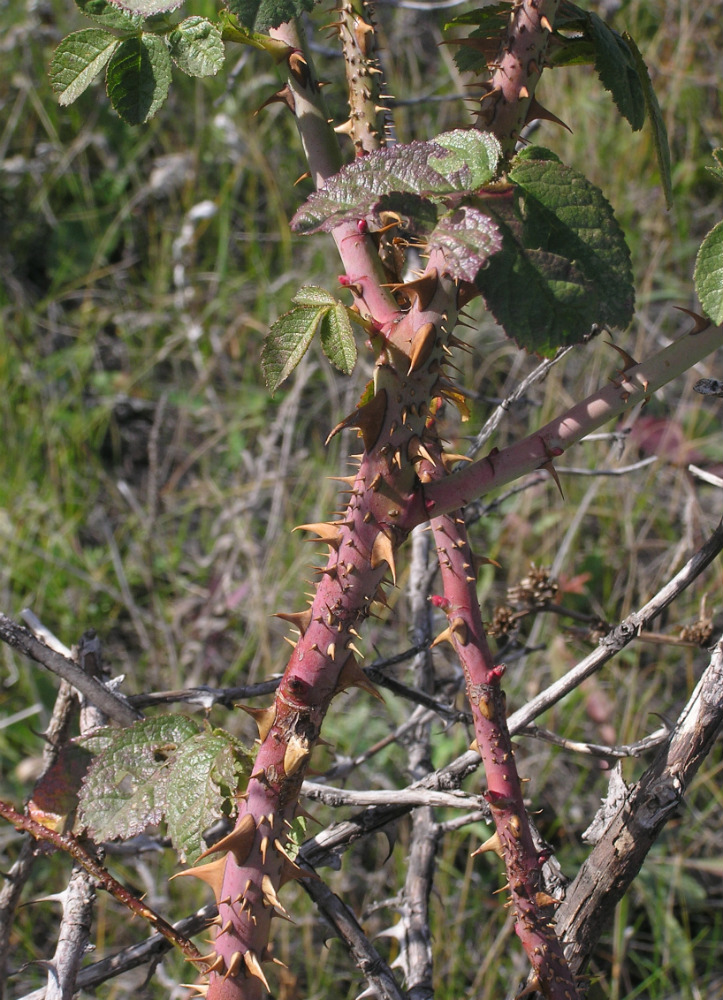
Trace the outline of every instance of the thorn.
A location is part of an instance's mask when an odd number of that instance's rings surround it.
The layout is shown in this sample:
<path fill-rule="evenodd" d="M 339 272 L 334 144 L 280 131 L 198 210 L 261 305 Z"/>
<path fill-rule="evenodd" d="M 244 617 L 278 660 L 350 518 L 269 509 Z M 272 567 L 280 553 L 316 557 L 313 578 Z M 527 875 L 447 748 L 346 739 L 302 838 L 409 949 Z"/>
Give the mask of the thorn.
<path fill-rule="evenodd" d="M 430 645 L 430 649 L 435 647 L 445 641 L 453 645 L 452 633 L 449 627 L 440 632 Z"/>
<path fill-rule="evenodd" d="M 262 860 L 263 865 L 266 865 L 266 856 L 268 848 L 269 842 L 269 836 L 265 836 L 261 838 L 260 847 L 260 852 Z"/>
<path fill-rule="evenodd" d="M 409 282 L 393 284 L 389 287 L 393 294 L 400 293 L 411 302 L 415 298 L 421 311 L 426 310 L 436 292 L 438 284 L 438 271 L 433 268 L 421 277 Z"/>
<path fill-rule="evenodd" d="M 296 186 L 306 179 L 310 179 L 311 175 L 309 170 L 300 175 L 294 182 L 294 186 Z"/>
<path fill-rule="evenodd" d="M 265 708 L 256 708 L 249 706 L 239 704 L 235 706 L 241 709 L 253 718 L 257 725 L 260 739 L 263 743 L 274 723 L 276 715 L 276 708 L 274 704 Z"/>
<path fill-rule="evenodd" d="M 435 326 L 432 322 L 427 322 L 420 327 L 415 333 L 411 348 L 409 368 L 407 374 L 410 375 L 419 369 L 428 361 L 435 347 L 437 336 L 437 331 Z"/>
<path fill-rule="evenodd" d="M 242 866 L 248 857 L 253 846 L 256 832 L 256 823 L 251 813 L 245 813 L 243 817 L 239 820 L 234 830 L 210 847 L 199 856 L 199 861 L 219 851 L 231 853 L 238 866 Z"/>
<path fill-rule="evenodd" d="M 543 14 L 540 19 L 540 24 L 543 29 L 551 33 L 553 32 L 553 28 L 547 16 Z"/>
<path fill-rule="evenodd" d="M 414 463 L 422 459 L 427 460 L 433 467 L 437 467 L 434 459 L 419 437 L 414 436 L 410 438 L 407 448 L 408 458 Z"/>
<path fill-rule="evenodd" d="M 633 367 L 635 367 L 638 363 L 630 354 L 610 340 L 604 341 L 604 342 L 613 348 L 623 359 L 625 363 L 622 372 L 626 371 Z"/>
<path fill-rule="evenodd" d="M 326 652 L 326 655 L 333 661 L 335 660 L 336 646 L 334 642 L 333 642 L 328 645 Z"/>
<path fill-rule="evenodd" d="M 336 688 L 336 692 L 341 692 L 351 687 L 358 687 L 370 694 L 377 699 L 384 702 L 384 698 L 376 687 L 369 679 L 364 671 L 358 664 L 354 656 L 350 655 L 345 662 L 340 672 Z"/>
<path fill-rule="evenodd" d="M 274 103 L 284 103 L 295 115 L 295 98 L 288 84 L 286 84 L 281 89 L 273 94 L 258 107 L 254 113 L 255 117 L 265 108 Z"/>
<path fill-rule="evenodd" d="M 340 544 L 340 533 L 337 525 L 332 522 L 319 522 L 299 525 L 292 530 L 304 530 L 314 532 L 323 542 L 327 544 L 333 549 L 337 549 Z M 287 617 L 282 614 L 277 617 Z"/>
<path fill-rule="evenodd" d="M 370 564 L 372 569 L 376 569 L 382 561 L 386 561 L 391 572 L 393 582 L 396 586 L 396 571 L 393 546 L 390 539 L 383 530 L 380 530 L 375 539 L 371 549 Z"/>
<path fill-rule="evenodd" d="M 296 773 L 311 754 L 311 749 L 307 741 L 297 735 L 292 734 L 290 738 L 284 753 L 284 770 L 287 777 L 289 777 Z"/>
<path fill-rule="evenodd" d="M 249 950 L 244 954 L 244 959 L 248 973 L 257 978 L 262 982 L 267 992 L 271 992 L 269 985 L 266 979 L 257 956 L 253 951 Z"/>
<path fill-rule="evenodd" d="M 525 121 L 526 124 L 535 119 L 545 120 L 559 125 L 572 134 L 572 131 L 566 123 L 540 104 L 534 96 L 530 102 Z"/>
<path fill-rule="evenodd" d="M 279 915 L 293 923 L 294 922 L 290 915 L 283 906 L 277 896 L 272 880 L 268 874 L 264 874 L 262 878 L 261 888 L 265 905 L 272 907 Z"/>
<path fill-rule="evenodd" d="M 208 884 L 211 888 L 218 904 L 221 891 L 226 864 L 226 857 L 222 857 L 215 861 L 199 867 L 193 867 L 177 873 L 170 878 L 172 879 L 189 876 L 200 879 Z"/>
<path fill-rule="evenodd" d="M 504 854 L 501 840 L 497 831 L 494 834 L 472 853 L 472 857 L 491 851 L 495 853 L 498 857 L 503 858 Z"/>
<path fill-rule="evenodd" d="M 706 317 L 702 316 L 691 310 L 681 307 L 676 307 L 675 308 L 691 317 L 694 320 L 695 324 L 694 328 L 689 332 L 688 336 L 694 336 L 704 331 L 710 327 L 711 321 Z"/>
<path fill-rule="evenodd" d="M 562 489 L 557 471 L 554 466 L 551 460 L 541 464 L 540 467 L 549 473 L 553 479 L 557 487 L 561 497 L 564 501 L 564 494 Z"/>
<path fill-rule="evenodd" d="M 561 904 L 562 900 L 554 897 L 543 891 L 538 891 L 535 895 L 535 902 L 537 906 L 542 907 L 555 905 L 556 906 Z"/>
<path fill-rule="evenodd" d="M 298 629 L 302 636 L 304 635 L 311 622 L 312 613 L 310 608 L 302 612 L 292 613 L 286 613 L 280 612 L 273 615 L 289 623 Z"/>
<path fill-rule="evenodd" d="M 360 430 L 364 443 L 365 450 L 368 452 L 372 450 L 380 435 L 387 409 L 387 397 L 386 390 L 382 388 L 366 403 L 359 407 L 337 425 L 328 436 L 325 443 L 328 444 L 332 437 L 341 430 L 347 427 L 354 426 Z"/>
<path fill-rule="evenodd" d="M 452 466 L 458 462 L 470 462 L 473 460 L 468 456 L 463 454 L 453 453 L 448 453 L 442 452 L 441 457 L 442 463 L 446 471 L 449 472 Z"/>
<path fill-rule="evenodd" d="M 338 134 L 344 134 L 348 136 L 351 136 L 354 130 L 354 124 L 350 118 L 345 122 L 341 125 L 335 127 L 334 132 Z"/>
<path fill-rule="evenodd" d="M 243 960 L 242 952 L 237 951 L 232 954 L 228 967 L 222 981 L 225 981 L 230 978 L 237 976 L 241 968 Z"/>

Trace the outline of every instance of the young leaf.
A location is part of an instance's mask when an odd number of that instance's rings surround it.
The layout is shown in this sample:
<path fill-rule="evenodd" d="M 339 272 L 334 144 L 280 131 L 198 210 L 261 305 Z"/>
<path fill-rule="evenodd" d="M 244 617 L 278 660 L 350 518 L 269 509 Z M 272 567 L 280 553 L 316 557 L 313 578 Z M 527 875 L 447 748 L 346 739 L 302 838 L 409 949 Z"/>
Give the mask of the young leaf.
<path fill-rule="evenodd" d="M 672 186 L 670 152 L 667 131 L 645 62 L 634 41 L 630 35 L 625 33 L 623 37 L 628 45 L 636 66 L 653 132 L 653 136 L 663 189 L 667 206 L 672 207 Z"/>
<path fill-rule="evenodd" d="M 163 716 L 155 719 L 143 720 L 123 731 L 107 730 L 77 742 L 91 750 L 102 748 L 88 770 L 80 795 L 80 819 L 97 841 L 130 837 L 142 832 L 148 825 L 159 823 L 166 809 L 168 778 L 168 762 L 179 746 L 198 733 L 199 727 L 193 720 L 183 716 Z"/>
<path fill-rule="evenodd" d="M 323 318 L 336 302 L 325 290 L 311 286 L 306 286 L 298 293 L 294 300 L 297 304 L 274 323 L 265 342 L 261 357 L 262 370 L 269 390 L 273 394 L 299 363 L 306 352 Z"/>
<path fill-rule="evenodd" d="M 696 291 L 706 314 L 717 324 L 723 323 L 723 222 L 719 222 L 706 236 L 697 254 L 694 276 Z"/>
<path fill-rule="evenodd" d="M 334 306 L 326 311 L 322 318 L 320 326 L 320 338 L 323 351 L 332 364 L 346 375 L 350 375 L 355 367 L 357 356 L 357 349 L 353 331 L 346 307 L 341 303 L 337 302 Z"/>
<path fill-rule="evenodd" d="M 444 252 L 446 262 L 445 273 L 456 279 L 473 282 L 481 269 L 486 266 L 490 256 L 502 248 L 502 240 L 499 228 L 493 219 L 473 206 L 463 206 L 449 214 L 442 216 L 429 238 L 429 250 L 440 249 Z"/>
<path fill-rule="evenodd" d="M 476 130 L 458 130 L 440 135 L 433 141 L 415 141 L 406 145 L 401 144 L 376 151 L 345 166 L 322 187 L 312 194 L 291 221 L 292 228 L 303 233 L 331 230 L 341 222 L 371 216 L 378 212 L 382 198 L 404 194 L 439 199 L 457 193 L 466 193 L 478 189 L 494 177 L 501 153 L 499 145 L 493 136 Z M 391 209 L 394 201 L 386 201 L 385 208 Z"/>
<path fill-rule="evenodd" d="M 515 203 L 489 200 L 489 212 L 498 222 L 503 240 L 502 250 L 490 259 L 489 266 L 478 274 L 476 283 L 498 321 L 521 346 L 544 355 L 551 355 L 558 347 L 586 339 L 594 323 L 623 327 L 631 320 L 634 298 L 629 252 L 623 235 L 603 194 L 579 173 L 564 165 L 545 151 L 532 148 L 516 160 L 509 178 L 519 187 Z"/>
<path fill-rule="evenodd" d="M 129 124 L 141 124 L 149 120 L 163 104 L 168 94 L 171 76 L 171 59 L 164 40 L 155 35 L 145 34 L 124 40 L 113 55 L 108 65 L 106 79 L 108 95 L 112 105 L 121 118 Z"/>
<path fill-rule="evenodd" d="M 314 6 L 315 0 L 226 0 L 229 10 L 238 17 L 241 23 L 249 29 L 259 32 L 265 32 L 312 10 Z"/>
<path fill-rule="evenodd" d="M 168 36 L 169 53 L 179 69 L 191 76 L 202 77 L 216 74 L 223 64 L 225 52 L 221 32 L 213 23 L 200 16 L 193 16 L 184 20 Z"/>
<path fill-rule="evenodd" d="M 143 17 L 138 14 L 129 14 L 105 0 L 75 0 L 76 4 L 83 14 L 92 19 L 106 28 L 114 29 L 124 32 L 131 32 L 138 31 L 143 23 Z"/>
<path fill-rule="evenodd" d="M 72 33 L 63 39 L 55 50 L 49 69 L 50 84 L 58 96 L 59 105 L 65 106 L 76 100 L 105 67 L 121 43 L 117 37 L 101 29 L 89 28 Z"/>
<path fill-rule="evenodd" d="M 137 14 L 145 18 L 175 10 L 183 4 L 184 0 L 111 0 L 113 5 L 132 14 Z"/>
<path fill-rule="evenodd" d="M 182 861 L 193 864 L 205 847 L 202 834 L 212 821 L 222 815 L 224 805 L 238 788 L 242 778 L 250 773 L 253 758 L 237 740 L 221 730 L 208 729 L 195 735 L 180 745 L 169 766 L 166 815 L 169 836 Z"/>

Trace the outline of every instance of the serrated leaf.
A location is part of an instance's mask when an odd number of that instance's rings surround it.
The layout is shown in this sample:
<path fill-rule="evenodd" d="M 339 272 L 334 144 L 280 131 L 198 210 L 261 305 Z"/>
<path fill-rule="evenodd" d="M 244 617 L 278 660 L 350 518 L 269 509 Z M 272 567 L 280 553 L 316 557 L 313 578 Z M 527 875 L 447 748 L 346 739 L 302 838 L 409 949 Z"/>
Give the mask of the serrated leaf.
<path fill-rule="evenodd" d="M 168 762 L 180 746 L 199 732 L 196 721 L 183 716 L 162 716 L 155 719 L 143 720 L 124 730 L 109 730 L 111 742 L 95 758 L 84 780 L 80 796 L 80 820 L 97 841 L 131 837 L 141 832 L 149 825 L 159 823 L 166 809 L 169 771 Z M 80 745 L 92 748 L 102 734 L 95 734 L 91 741 L 79 740 Z"/>
<path fill-rule="evenodd" d="M 406 194 L 425 199 L 431 198 L 440 200 L 449 195 L 466 193 L 478 189 L 493 177 L 501 154 L 497 140 L 489 134 L 473 130 L 456 130 L 441 135 L 432 141 L 415 141 L 406 145 L 401 144 L 378 150 L 347 165 L 310 196 L 292 219 L 291 227 L 299 232 L 329 231 L 341 222 L 368 217 L 376 212 L 382 198 Z"/>
<path fill-rule="evenodd" d="M 166 816 L 169 836 L 182 861 L 193 864 L 205 848 L 202 833 L 209 825 L 223 814 L 224 805 L 237 789 L 242 775 L 250 773 L 252 758 L 235 739 L 223 731 L 210 729 L 193 736 L 179 747 L 169 767 Z"/>
<path fill-rule="evenodd" d="M 270 29 L 292 20 L 313 9 L 315 0 L 225 0 L 229 10 L 238 17 L 241 23 L 247 28 L 260 32 L 266 32 Z"/>
<path fill-rule="evenodd" d="M 49 77 L 52 88 L 58 95 L 59 104 L 64 107 L 75 101 L 106 66 L 121 43 L 117 37 L 101 29 L 89 28 L 72 33 L 64 38 L 55 50 L 49 69 Z"/>
<path fill-rule="evenodd" d="M 628 45 L 635 63 L 643 93 L 647 111 L 653 133 L 653 137 L 663 190 L 667 206 L 672 207 L 672 181 L 670 153 L 667 131 L 656 95 L 651 82 L 646 64 L 633 39 L 629 34 L 624 33 L 624 38 Z"/>
<path fill-rule="evenodd" d="M 630 44 L 629 36 L 621 36 L 615 32 L 594 12 L 588 12 L 586 33 L 594 45 L 595 51 L 595 68 L 604 87 L 610 92 L 619 111 L 628 121 L 635 132 L 641 129 L 645 119 L 646 102 L 638 68 Z"/>
<path fill-rule="evenodd" d="M 525 159 L 518 159 L 509 175 L 518 188 L 516 202 L 497 203 L 490 199 L 490 213 L 498 222 L 503 239 L 503 249 L 490 259 L 489 266 L 478 274 L 476 281 L 496 319 L 521 346 L 544 355 L 551 355 L 558 347 L 586 339 L 594 323 L 625 327 L 632 317 L 634 298 L 629 250 L 604 194 L 577 172 L 553 159 L 536 159 L 534 150 L 527 150 Z"/>
<path fill-rule="evenodd" d="M 323 307 L 298 305 L 284 314 L 273 324 L 265 342 L 261 357 L 262 370 L 269 390 L 273 394 L 297 366 L 308 349 L 323 317 L 330 307 L 327 305 Z"/>
<path fill-rule="evenodd" d="M 338 301 L 334 295 L 322 287 L 309 285 L 310 286 L 304 286 L 293 296 L 292 301 L 298 305 L 312 307 L 335 306 Z"/>
<path fill-rule="evenodd" d="M 723 181 L 723 148 L 718 148 L 712 151 L 713 158 L 716 160 L 716 165 L 712 166 L 706 166 L 706 170 L 708 171 L 719 180 Z"/>
<path fill-rule="evenodd" d="M 334 307 L 328 310 L 323 316 L 320 326 L 320 338 L 322 348 L 326 356 L 334 366 L 348 376 L 353 372 L 357 358 L 357 348 L 351 323 L 345 305 L 337 302 Z"/>
<path fill-rule="evenodd" d="M 184 0 L 111 0 L 112 4 L 122 10 L 134 14 L 140 15 L 144 18 L 176 10 L 183 4 Z"/>
<path fill-rule="evenodd" d="M 457 16 L 444 25 L 445 30 L 465 25 L 478 25 L 490 30 L 491 33 L 499 34 L 501 25 L 501 15 L 508 15 L 510 11 L 509 1 L 487 4 Z"/>
<path fill-rule="evenodd" d="M 106 77 L 107 92 L 112 105 L 122 119 L 132 125 L 145 123 L 156 113 L 167 98 L 171 77 L 171 59 L 164 40 L 155 35 L 145 34 L 140 37 L 125 39 L 115 51 L 108 65 Z"/>
<path fill-rule="evenodd" d="M 143 16 L 131 14 L 104 0 L 74 0 L 77 6 L 85 16 L 91 18 L 105 27 L 128 32 L 137 31 L 143 23 Z"/>
<path fill-rule="evenodd" d="M 221 32 L 214 24 L 207 19 L 199 16 L 192 16 L 181 22 L 168 36 L 168 43 L 170 55 L 180 70 L 193 77 L 204 77 L 216 74 L 223 64 L 225 53 Z"/>
<path fill-rule="evenodd" d="M 718 325 L 723 323 L 723 222 L 720 222 L 707 234 L 697 254 L 694 276 L 696 290 L 699 299 L 707 315 Z"/>
<path fill-rule="evenodd" d="M 497 223 L 489 216 L 473 206 L 464 206 L 449 214 L 442 216 L 429 238 L 429 250 L 440 249 L 445 253 L 445 273 L 456 279 L 473 282 L 481 269 L 486 266 L 491 255 L 500 250 L 502 245 L 502 239 Z"/>

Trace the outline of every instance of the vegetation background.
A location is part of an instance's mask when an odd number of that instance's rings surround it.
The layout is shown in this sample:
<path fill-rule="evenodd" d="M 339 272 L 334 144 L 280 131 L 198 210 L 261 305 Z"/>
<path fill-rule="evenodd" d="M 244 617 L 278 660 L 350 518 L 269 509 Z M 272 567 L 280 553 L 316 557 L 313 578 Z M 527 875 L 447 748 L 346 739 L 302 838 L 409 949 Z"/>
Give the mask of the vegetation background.
<path fill-rule="evenodd" d="M 175 75 L 169 101 L 148 127 L 128 128 L 114 115 L 99 86 L 59 110 L 45 74 L 58 39 L 83 21 L 68 0 L 0 2 L 0 608 L 15 618 L 27 606 L 69 646 L 89 627 L 98 630 L 113 675 L 123 674 L 125 693 L 259 682 L 284 668 L 286 646 L 274 610 L 302 607 L 311 551 L 288 535 L 295 524 L 322 520 L 335 505 L 333 475 L 345 475 L 350 438 L 323 439 L 365 385 L 364 363 L 350 380 L 334 373 L 313 347 L 288 385 L 271 400 L 260 376 L 259 356 L 265 332 L 303 282 L 336 288 L 338 265 L 331 240 L 292 236 L 287 223 L 307 188 L 294 186 L 304 167 L 291 117 L 280 104 L 253 113 L 279 85 L 273 66 L 262 53 L 241 49 L 231 73 L 200 81 Z M 533 563 L 554 568 L 567 609 L 613 624 L 646 601 L 679 567 L 721 517 L 720 491 L 692 477 L 688 464 L 723 470 L 720 401 L 693 393 L 696 378 L 720 375 L 714 360 L 666 388 L 611 436 L 579 445 L 561 470 L 564 501 L 547 478 L 532 478 L 486 506 L 472 536 L 479 550 L 500 563 L 480 573 L 480 594 L 487 619 Z M 721 214 L 723 195 L 704 168 L 723 139 L 723 21 L 717 0 L 616 0 L 594 8 L 634 36 L 650 68 L 671 140 L 675 206 L 665 211 L 650 133 L 630 134 L 591 70 L 558 70 L 544 77 L 540 96 L 574 131 L 546 125 L 534 136 L 604 189 L 629 237 L 638 292 L 636 320 L 615 342 L 639 359 L 690 325 L 672 306 L 696 308 L 691 281 L 696 248 Z M 685 806 L 652 853 L 596 958 L 592 997 L 723 997 L 723 798 L 720 745 L 699 773 Z M 656 635 L 633 645 L 541 721 L 563 737 L 597 743 L 630 744 L 677 714 L 708 658 L 694 643 L 680 642 L 680 629 L 707 615 L 720 633 L 722 568 L 719 563 L 672 609 Z M 501 882 L 495 865 L 468 856 L 489 831 L 474 823 L 444 836 L 433 904 L 438 999 L 499 997 L 525 966 L 505 912 L 490 894 Z M 465 86 L 442 39 L 444 22 L 459 11 L 400 1 L 379 4 L 383 63 L 394 107 L 395 137 L 406 142 L 466 123 Z M 608 772 L 601 762 L 525 738 L 519 752 L 543 830 L 571 876 L 587 851 L 580 838 L 606 791 Z M 19 803 L 30 793 L 56 688 L 55 679 L 0 648 L 0 794 Z M 369 758 L 345 778 L 348 788 L 395 788 L 407 782 L 405 749 L 385 736 L 409 716 L 406 704 L 388 693 L 384 706 L 357 692 L 336 703 L 324 730 L 333 747 L 318 757 L 320 772 L 364 753 Z M 283 897 L 299 922 L 277 929 L 277 954 L 292 967 L 278 982 L 279 998 L 355 997 L 359 981 L 339 943 L 325 945 L 326 932 L 297 885 Z M 470 395 L 471 423 L 448 422 L 454 451 L 463 451 L 496 404 L 534 367 L 478 309 L 470 339 L 475 349 L 460 376 Z M 508 413 L 492 443 L 512 441 L 606 380 L 620 361 L 602 337 L 571 352 Z M 518 639 L 535 649 L 510 661 L 508 701 L 515 708 L 590 650 L 589 623 L 547 614 L 525 619 Z M 338 872 L 322 872 L 374 932 L 394 923 L 388 900 L 405 867 L 405 823 L 394 846 L 378 836 L 351 849 Z M 183 884 L 166 882 L 176 863 L 171 851 L 113 858 L 113 869 L 174 920 L 206 901 Z M 20 997 L 45 982 L 44 969 L 27 963 L 49 956 L 58 907 L 47 900 L 23 908 L 17 926 L 10 997 Z M 171 954 L 146 984 L 143 969 L 100 987 L 101 998 L 181 998 L 182 959 Z M 390 615 L 364 629 L 367 662 L 411 647 L 404 573 Z M 101 895 L 94 934 L 97 956 L 147 934 Z M 70 864 L 50 856 L 37 866 L 29 899 L 62 891 Z M 460 753 L 471 739 L 464 726 L 435 725 L 434 766 Z M 215 706 L 210 720 L 252 741 L 250 719 Z M 0 870 L 9 868 L 21 835 L 0 828 Z M 460 686 L 455 665 L 438 655 L 440 692 Z M 342 70 L 329 51 L 317 52 L 322 76 L 334 81 Z M 343 91 L 328 87 L 333 115 L 344 121 Z M 646 762 L 627 759 L 623 775 L 634 780 Z M 349 811 L 313 807 L 323 824 Z M 646 457 L 654 460 L 626 475 L 612 474 Z M 215 4 L 196 0 L 193 12 L 213 14 Z M 199 704 L 172 707 L 201 717 Z M 407 662 L 388 671 L 404 681 Z M 394 940 L 379 946 L 393 958 Z"/>

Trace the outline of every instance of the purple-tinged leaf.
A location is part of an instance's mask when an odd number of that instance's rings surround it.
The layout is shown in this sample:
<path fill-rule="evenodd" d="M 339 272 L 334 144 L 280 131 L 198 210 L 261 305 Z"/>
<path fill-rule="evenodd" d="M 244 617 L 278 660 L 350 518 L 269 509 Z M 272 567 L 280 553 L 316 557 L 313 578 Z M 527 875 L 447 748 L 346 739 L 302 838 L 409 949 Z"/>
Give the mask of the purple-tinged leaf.
<path fill-rule="evenodd" d="M 490 216 L 471 206 L 463 206 L 451 213 L 442 217 L 429 238 L 429 250 L 438 249 L 443 251 L 446 260 L 445 273 L 456 279 L 473 282 L 480 270 L 486 266 L 492 254 L 500 250 L 502 246 L 502 238 L 497 224 Z"/>
<path fill-rule="evenodd" d="M 382 199 L 386 198 L 385 209 L 398 212 L 394 198 L 406 194 L 411 219 L 416 221 L 421 206 L 414 212 L 409 196 L 441 201 L 447 197 L 476 191 L 493 178 L 500 158 L 500 146 L 492 135 L 475 130 L 457 130 L 440 135 L 433 141 L 419 141 L 378 150 L 345 166 L 321 188 L 313 193 L 292 219 L 292 229 L 302 233 L 329 231 L 342 222 L 377 216 Z M 421 232 L 424 222 L 416 222 L 417 230 Z M 427 220 L 431 214 L 425 209 Z"/>

